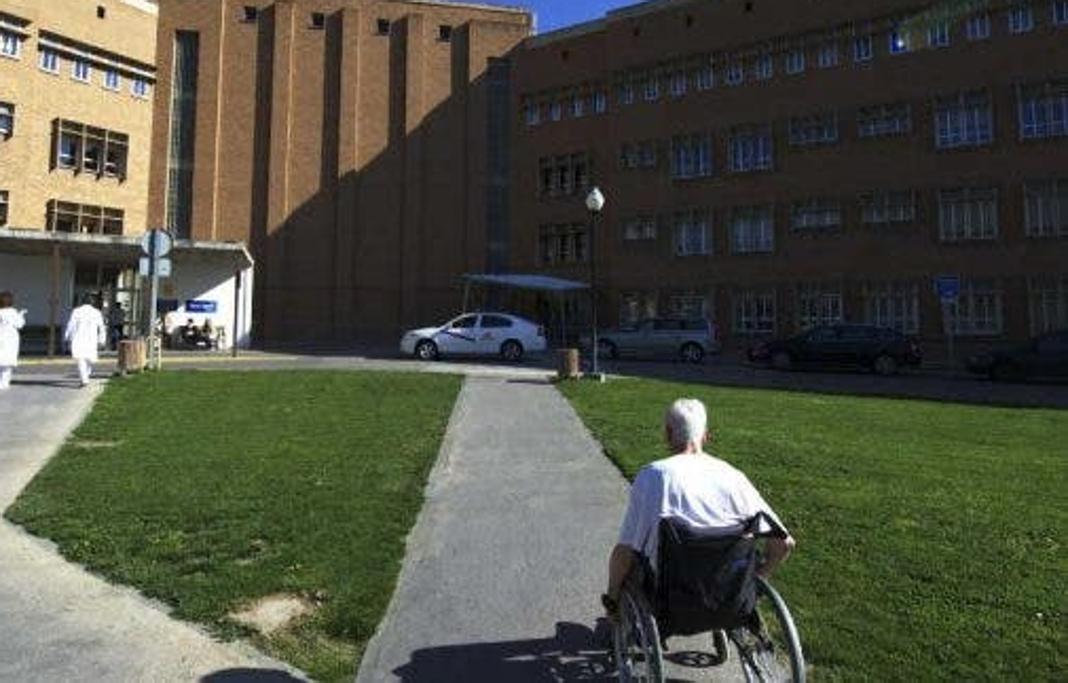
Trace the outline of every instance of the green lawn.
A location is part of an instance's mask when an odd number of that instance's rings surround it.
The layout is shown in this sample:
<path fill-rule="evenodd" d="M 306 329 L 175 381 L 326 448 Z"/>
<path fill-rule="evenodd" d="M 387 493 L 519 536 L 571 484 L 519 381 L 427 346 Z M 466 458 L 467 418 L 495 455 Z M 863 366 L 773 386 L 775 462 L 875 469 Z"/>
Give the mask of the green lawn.
<path fill-rule="evenodd" d="M 55 541 L 66 557 L 173 606 L 176 616 L 205 624 L 222 636 L 250 635 L 263 649 L 302 668 L 320 680 L 349 680 L 389 601 L 403 555 L 405 537 L 421 507 L 424 483 L 439 447 L 461 381 L 456 377 L 406 374 L 327 372 L 189 372 L 149 375 L 111 383 L 85 423 L 7 512 L 9 519 Z M 225 616 L 250 599 L 278 593 L 302 596 L 320 606 L 293 628 L 268 639 L 254 635 Z"/>
<path fill-rule="evenodd" d="M 1068 659 L 1068 412 L 974 407 L 926 402 L 704 387 L 639 380 L 621 380 L 607 384 L 569 383 L 560 386 L 625 475 L 632 477 L 643 464 L 664 455 L 661 420 L 666 406 L 677 397 L 694 396 L 706 402 L 715 434 L 713 449 L 747 473 L 798 538 L 798 551 L 775 578 L 795 613 L 813 675 L 820 680 L 1066 680 Z"/>

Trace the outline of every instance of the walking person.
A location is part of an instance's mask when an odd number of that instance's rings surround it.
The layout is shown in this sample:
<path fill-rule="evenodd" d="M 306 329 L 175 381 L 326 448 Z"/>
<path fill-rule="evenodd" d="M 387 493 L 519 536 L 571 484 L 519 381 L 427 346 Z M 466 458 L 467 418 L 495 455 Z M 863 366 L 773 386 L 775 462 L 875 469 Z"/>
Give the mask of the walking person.
<path fill-rule="evenodd" d="M 118 343 L 125 338 L 124 330 L 125 324 L 125 311 L 121 303 L 115 301 L 109 309 L 108 318 L 108 323 L 110 330 L 110 342 L 112 350 L 118 350 Z"/>
<path fill-rule="evenodd" d="M 19 332 L 25 324 L 25 310 L 15 310 L 14 305 L 14 298 L 11 292 L 5 291 L 0 293 L 0 391 L 8 390 L 10 384 L 13 368 L 17 366 L 20 346 L 20 336 Z"/>
<path fill-rule="evenodd" d="M 82 298 L 82 304 L 73 310 L 65 330 L 65 339 L 70 346 L 71 357 L 76 360 L 81 387 L 87 386 L 92 372 L 92 363 L 98 362 L 98 349 L 107 343 L 107 328 L 100 310 L 94 306 L 92 295 L 87 295 Z"/>

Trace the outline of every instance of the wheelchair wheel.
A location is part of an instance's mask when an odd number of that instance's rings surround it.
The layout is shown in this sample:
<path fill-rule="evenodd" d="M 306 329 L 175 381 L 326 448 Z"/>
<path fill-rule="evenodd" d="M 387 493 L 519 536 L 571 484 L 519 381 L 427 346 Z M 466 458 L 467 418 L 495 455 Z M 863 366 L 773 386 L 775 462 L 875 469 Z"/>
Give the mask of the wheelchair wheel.
<path fill-rule="evenodd" d="M 795 683 L 805 683 L 805 667 L 799 635 L 785 602 L 774 588 L 763 579 L 758 577 L 757 605 L 748 625 L 732 630 L 729 634 L 739 653 L 746 680 L 750 683 L 790 682 Z"/>
<path fill-rule="evenodd" d="M 619 602 L 619 618 L 613 630 L 614 650 L 618 679 L 622 683 L 662 683 L 664 679 L 661 642 L 656 621 L 646 600 L 642 594 L 628 586 L 621 591 Z"/>

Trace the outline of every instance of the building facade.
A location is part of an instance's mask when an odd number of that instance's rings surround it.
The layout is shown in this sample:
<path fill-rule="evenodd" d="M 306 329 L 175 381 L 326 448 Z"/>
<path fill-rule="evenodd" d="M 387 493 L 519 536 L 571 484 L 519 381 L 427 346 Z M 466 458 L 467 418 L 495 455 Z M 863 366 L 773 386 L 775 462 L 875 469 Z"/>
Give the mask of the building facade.
<path fill-rule="evenodd" d="M 717 323 L 728 350 L 743 350 L 756 338 L 839 321 L 877 323 L 917 335 L 936 356 L 950 331 L 960 346 L 1022 339 L 1044 330 L 1068 327 L 1068 1 L 994 2 L 976 14 L 947 14 L 908 0 L 839 3 L 787 0 L 697 2 L 660 0 L 611 13 L 601 20 L 529 39 L 513 53 L 513 211 L 512 268 L 587 280 L 595 258 L 600 307 L 614 323 L 655 315 L 706 315 Z M 583 198 L 595 183 L 608 198 L 592 239 Z M 959 297 L 943 309 L 934 282 L 942 274 L 958 277 Z"/>
<path fill-rule="evenodd" d="M 185 238 L 246 241 L 256 258 L 256 334 L 261 342 L 348 340 L 365 337 L 392 337 L 397 330 L 454 311 L 460 304 L 460 273 L 503 268 L 510 241 L 511 68 L 505 58 L 532 30 L 527 12 L 463 4 L 362 0 L 164 0 L 160 3 L 158 85 L 149 218 Z"/>

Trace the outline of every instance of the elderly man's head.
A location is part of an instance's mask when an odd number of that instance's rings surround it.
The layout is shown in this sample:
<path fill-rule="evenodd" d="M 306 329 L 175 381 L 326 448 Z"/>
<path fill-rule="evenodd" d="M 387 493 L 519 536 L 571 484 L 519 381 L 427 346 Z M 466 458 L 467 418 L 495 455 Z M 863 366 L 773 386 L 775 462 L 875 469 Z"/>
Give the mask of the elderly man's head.
<path fill-rule="evenodd" d="M 668 443 L 673 453 L 679 453 L 689 451 L 701 451 L 707 437 L 707 414 L 704 404 L 696 399 L 679 399 L 672 403 L 665 414 L 665 432 Z"/>

